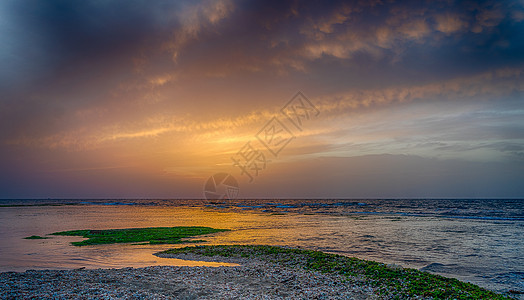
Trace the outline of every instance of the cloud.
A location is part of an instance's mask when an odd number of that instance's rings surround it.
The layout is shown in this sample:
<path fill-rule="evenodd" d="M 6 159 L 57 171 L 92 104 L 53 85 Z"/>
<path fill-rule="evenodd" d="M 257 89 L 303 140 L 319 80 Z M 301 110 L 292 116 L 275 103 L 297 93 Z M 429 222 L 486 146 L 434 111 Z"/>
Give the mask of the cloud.
<path fill-rule="evenodd" d="M 277 113 L 266 110 L 233 117 L 221 117 L 210 120 L 199 120 L 193 117 L 181 117 L 170 114 L 162 114 L 155 116 L 148 116 L 142 120 L 130 122 L 118 122 L 96 125 L 98 126 L 87 125 L 72 129 L 66 128 L 50 135 L 38 136 L 22 136 L 4 141 L 9 145 L 19 145 L 39 148 L 76 150 L 76 151 L 97 149 L 122 140 L 147 139 L 176 134 L 178 141 L 187 140 L 200 141 L 214 139 L 219 143 L 226 133 L 238 135 L 244 133 L 249 130 L 254 131 L 256 125 L 268 120 Z M 92 124 L 88 119 L 87 124 Z M 232 133 L 233 128 L 236 132 Z"/>
<path fill-rule="evenodd" d="M 467 101 L 479 101 L 490 97 L 497 96 L 509 95 L 513 93 L 522 93 L 524 90 L 524 85 L 522 81 L 524 74 L 524 68 L 504 68 L 477 74 L 472 76 L 455 78 L 426 84 L 418 85 L 394 87 L 381 89 L 353 89 L 337 94 L 326 95 L 320 101 L 319 108 L 325 115 L 336 114 L 343 114 L 347 112 L 353 112 L 366 107 L 374 107 L 394 104 L 407 103 L 414 101 L 461 101 L 465 99 L 470 99 Z"/>
<path fill-rule="evenodd" d="M 464 31 L 468 25 L 468 23 L 462 19 L 461 15 L 448 13 L 444 14 L 435 16 L 436 26 L 436 30 L 448 34 L 452 34 L 452 33 Z"/>
<path fill-rule="evenodd" d="M 80 72 L 95 76 L 119 69 L 122 73 L 113 75 L 128 81 L 141 81 L 155 85 L 173 82 L 183 77 L 224 77 L 235 74 L 260 73 L 283 76 L 292 72 L 316 73 L 323 60 L 335 59 L 342 61 L 347 73 L 360 64 L 371 64 L 376 71 L 392 67 L 400 73 L 421 72 L 417 64 L 409 65 L 428 57 L 412 58 L 422 52 L 428 52 L 430 57 L 426 64 L 439 71 L 455 72 L 459 67 L 468 72 L 473 66 L 467 63 L 472 60 L 481 61 L 489 57 L 494 68 L 504 66 L 504 56 L 494 56 L 487 52 L 490 43 L 503 46 L 513 53 L 523 50 L 517 33 L 522 25 L 518 18 L 519 12 L 524 13 L 523 7 L 510 2 L 491 3 L 484 0 L 471 7 L 460 3 L 435 2 L 430 5 L 399 2 L 356 2 L 334 1 L 320 5 L 314 2 L 277 1 L 270 5 L 259 2 L 247 3 L 225 0 L 192 2 L 154 3 L 135 1 L 133 5 L 123 6 L 114 1 L 83 3 L 51 1 L 30 7 L 20 3 L 2 6 L 12 16 L 5 21 L 18 31 L 3 37 L 21 43 L 16 32 L 24 30 L 38 33 L 39 39 L 32 39 L 32 47 L 40 56 L 31 56 L 30 47 L 20 48 L 14 60 L 5 55 L 6 61 L 21 63 L 9 68 L 10 76 L 3 76 L 21 82 L 27 79 L 21 61 L 32 60 L 31 74 L 49 74 L 49 68 L 59 78 Z M 32 69 L 38 66 L 39 73 Z M 166 76 L 174 76 L 166 81 Z"/>
<path fill-rule="evenodd" d="M 166 43 L 167 48 L 172 52 L 172 58 L 176 61 L 182 48 L 192 41 L 198 40 L 199 35 L 202 30 L 212 30 L 218 23 L 229 15 L 234 8 L 232 1 L 226 0 L 219 1 L 204 1 L 195 5 L 189 5 L 182 9 L 178 15 L 181 25 L 173 34 L 173 38 L 172 41 Z"/>
<path fill-rule="evenodd" d="M 440 198 L 519 197 L 524 192 L 518 182 L 522 180 L 524 163 L 509 164 L 505 162 L 468 162 L 457 160 L 442 160 L 411 155 L 365 155 L 350 157 L 324 157 L 316 159 L 273 164 L 256 178 L 256 184 L 242 185 L 242 194 L 254 198 L 272 198 L 276 197 L 307 198 L 424 198 Z"/>
<path fill-rule="evenodd" d="M 488 5 L 481 7 L 475 17 L 475 23 L 472 28 L 472 32 L 479 33 L 492 27 L 498 26 L 505 17 L 506 12 L 503 11 L 500 4 L 491 4 L 493 5 Z"/>
<path fill-rule="evenodd" d="M 272 117 L 279 115 L 279 109 L 293 92 L 300 89 L 307 94 L 322 113 L 287 149 L 281 160 L 289 162 L 329 155 L 341 156 L 391 153 L 476 161 L 522 161 L 522 112 L 520 100 L 523 92 L 524 43 L 522 39 L 524 9 L 522 3 L 513 1 L 435 1 L 431 2 L 379 1 L 180 1 L 168 2 L 128 1 L 76 2 L 57 0 L 42 2 L 24 2 L 8 0 L 0 4 L 0 66 L 0 163 L 10 165 L 28 159 L 36 165 L 44 160 L 57 162 L 67 152 L 72 158 L 57 169 L 91 169 L 87 166 L 76 166 L 74 161 L 85 161 L 96 166 L 126 166 L 129 161 L 140 161 L 143 168 L 195 175 L 210 166 L 222 165 Z M 118 163 L 102 161 L 105 157 L 122 158 Z M 52 153 L 46 158 L 40 158 L 42 153 Z"/>
<path fill-rule="evenodd" d="M 220 116 L 202 119 L 194 115 L 179 116 L 173 113 L 158 113 L 154 116 L 148 115 L 139 115 L 140 119 L 116 121 L 109 119 L 94 126 L 90 125 L 94 119 L 98 119 L 100 110 L 80 110 L 72 116 L 79 126 L 58 130 L 54 129 L 51 134 L 21 135 L 8 139 L 7 143 L 11 145 L 23 145 L 35 147 L 77 149 L 92 149 L 105 146 L 118 141 L 129 139 L 147 139 L 175 134 L 180 139 L 233 141 L 232 135 L 248 136 L 255 133 L 258 127 L 274 116 L 279 116 L 278 107 L 269 107 L 265 109 L 246 112 L 239 115 Z M 458 78 L 421 85 L 375 89 L 350 89 L 340 93 L 328 94 L 312 100 L 321 112 L 319 120 L 329 121 L 335 119 L 344 120 L 358 113 L 366 113 L 375 109 L 381 109 L 413 102 L 429 103 L 447 101 L 460 105 L 485 101 L 494 97 L 499 98 L 524 92 L 524 86 L 521 79 L 524 74 L 524 68 L 504 68 L 468 77 Z M 327 133 L 323 128 L 314 135 L 320 136 Z M 111 115 L 111 110 L 102 112 L 103 116 Z M 160 77 L 159 81 L 168 80 L 168 77 Z M 83 117 L 84 123 L 79 122 Z"/>

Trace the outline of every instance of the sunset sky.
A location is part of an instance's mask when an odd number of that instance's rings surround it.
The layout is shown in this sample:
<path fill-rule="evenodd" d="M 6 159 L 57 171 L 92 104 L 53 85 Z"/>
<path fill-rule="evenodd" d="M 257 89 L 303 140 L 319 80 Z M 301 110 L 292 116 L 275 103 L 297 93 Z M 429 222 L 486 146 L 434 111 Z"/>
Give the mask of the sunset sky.
<path fill-rule="evenodd" d="M 524 1 L 88 1 L 28 1 L 8 0 L 0 2 L 0 198 L 202 198 L 204 182 L 212 175 L 223 171 L 237 178 L 242 198 L 305 198 L 524 197 Z M 257 138 L 271 119 L 284 126 L 291 138 L 275 156 Z M 232 161 L 247 144 L 262 153 L 266 165 L 251 179 Z M 281 111 L 298 91 L 312 103 L 299 129 Z"/>

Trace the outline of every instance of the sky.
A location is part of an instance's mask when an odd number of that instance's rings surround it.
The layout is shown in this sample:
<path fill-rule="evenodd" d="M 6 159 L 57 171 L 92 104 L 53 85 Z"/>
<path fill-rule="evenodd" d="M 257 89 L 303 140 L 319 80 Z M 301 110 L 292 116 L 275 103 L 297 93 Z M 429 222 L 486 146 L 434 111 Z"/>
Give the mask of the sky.
<path fill-rule="evenodd" d="M 524 1 L 262 1 L 234 0 L 200 1 L 132 1 L 6 0 L 0 2 L 0 198 L 203 198 L 204 183 L 215 173 L 228 173 L 238 181 L 240 198 L 524 198 Z"/>

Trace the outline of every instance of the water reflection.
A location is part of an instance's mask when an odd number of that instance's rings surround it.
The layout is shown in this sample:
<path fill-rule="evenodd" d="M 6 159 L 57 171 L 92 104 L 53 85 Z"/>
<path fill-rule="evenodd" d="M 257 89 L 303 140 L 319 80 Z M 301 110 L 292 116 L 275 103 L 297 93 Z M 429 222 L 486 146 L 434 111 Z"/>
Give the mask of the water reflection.
<path fill-rule="evenodd" d="M 151 253 L 184 245 L 109 245 L 74 247 L 68 243 L 81 238 L 58 236 L 44 240 L 25 240 L 21 238 L 32 235 L 44 235 L 59 231 L 81 229 L 100 229 L 169 226 L 205 226 L 233 230 L 194 238 L 207 240 L 206 244 L 269 244 L 308 248 L 418 268 L 438 263 L 438 268 L 433 271 L 473 282 L 489 288 L 522 288 L 516 285 L 522 282 L 522 270 L 518 270 L 523 264 L 523 259 L 519 252 L 523 245 L 518 236 L 522 234 L 522 226 L 502 222 L 459 219 L 447 219 L 430 217 L 367 215 L 350 216 L 290 214 L 272 214 L 257 212 L 218 210 L 212 208 L 198 207 L 118 206 L 63 206 L 59 207 L 16 207 L 0 209 L 0 238 L 3 242 L 0 246 L 0 271 L 51 268 L 103 268 L 136 267 L 156 265 L 187 265 L 191 263 L 156 257 Z M 503 239 L 501 233 L 506 235 Z"/>

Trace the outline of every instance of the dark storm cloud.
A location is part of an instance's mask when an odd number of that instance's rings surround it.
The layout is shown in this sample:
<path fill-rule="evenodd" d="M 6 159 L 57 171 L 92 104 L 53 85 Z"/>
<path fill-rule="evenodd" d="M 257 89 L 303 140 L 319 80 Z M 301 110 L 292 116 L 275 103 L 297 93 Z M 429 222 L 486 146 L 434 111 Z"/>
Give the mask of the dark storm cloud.
<path fill-rule="evenodd" d="M 480 1 L 470 2 L 430 1 L 399 2 L 297 1 L 278 1 L 274 3 L 248 2 L 237 3 L 236 9 L 228 17 L 215 26 L 202 28 L 197 38 L 188 42 L 177 50 L 181 64 L 188 69 L 222 73 L 241 70 L 270 71 L 291 71 L 296 70 L 315 74 L 316 78 L 326 84 L 338 85 L 375 86 L 449 78 L 451 76 L 462 76 L 505 66 L 524 63 L 524 43 L 520 36 L 524 29 L 522 4 L 507 1 L 499 2 Z"/>
<path fill-rule="evenodd" d="M 515 67 L 524 63 L 524 39 L 520 38 L 524 28 L 524 9 L 518 2 L 504 1 L 495 2 L 487 1 L 464 2 L 436 1 L 389 2 L 371 1 L 249 1 L 245 2 L 107 1 L 6 1 L 2 6 L 6 19 L 3 39 L 9 52 L 0 58 L 6 67 L 0 70 L 3 84 L 0 106 L 2 110 L 2 127 L 9 128 L 10 136 L 54 130 L 64 122 L 63 116 L 79 108 L 86 108 L 101 101 L 109 101 L 107 96 L 121 84 L 139 87 L 143 81 L 159 75 L 173 73 L 201 77 L 245 73 L 292 74 L 306 84 L 333 91 L 343 91 L 351 87 L 370 88 L 404 85 L 422 81 L 453 78 L 508 66 Z M 126 97 L 112 101 L 126 102 Z"/>
<path fill-rule="evenodd" d="M 100 75 L 116 67 L 132 68 L 132 61 L 143 60 L 149 72 L 163 72 L 176 70 L 181 72 L 223 76 L 230 73 L 267 71 L 271 73 L 296 72 L 303 75 L 313 73 L 316 80 L 328 85 L 380 86 L 424 80 L 432 80 L 470 74 L 495 68 L 524 63 L 524 42 L 520 34 L 524 29 L 524 10 L 521 3 L 509 1 L 408 1 L 392 2 L 370 1 L 245 1 L 230 2 L 123 1 L 44 1 L 22 2 L 17 1 L 5 6 L 18 28 L 17 35 L 23 40 L 26 32 L 30 38 L 15 55 L 21 63 L 46 66 L 40 72 L 20 73 L 25 68 L 2 70 L 23 81 L 36 74 L 65 74 L 71 76 L 72 71 L 93 63 L 99 67 L 95 72 Z M 226 7 L 219 18 L 212 9 L 220 2 Z M 34 59 L 29 63 L 25 57 Z"/>
<path fill-rule="evenodd" d="M 356 195 L 373 195 L 374 182 L 387 183 L 389 176 L 377 176 L 369 170 L 382 167 L 372 161 L 377 157 L 340 164 L 360 146 L 360 153 L 412 153 L 436 157 L 443 154 L 460 159 L 477 150 L 479 160 L 486 161 L 509 157 L 519 165 L 510 171 L 515 174 L 522 170 L 522 106 L 524 63 L 524 4 L 520 1 L 239 1 L 230 0 L 208 1 L 69 1 L 65 0 L 33 1 L 8 0 L 0 2 L 0 169 L 7 170 L 0 179 L 0 190 L 12 190 L 8 195 L 44 195 L 61 184 L 59 174 L 43 175 L 53 164 L 37 167 L 38 162 L 57 160 L 65 170 L 73 167 L 63 161 L 63 152 L 68 152 L 72 161 L 83 161 L 92 154 L 94 162 L 108 153 L 95 155 L 87 145 L 99 146 L 99 141 L 110 141 L 116 150 L 105 149 L 117 157 L 135 147 L 151 148 L 139 138 L 152 136 L 166 143 L 156 132 L 171 132 L 175 119 L 198 120 L 196 114 L 208 110 L 212 123 L 220 118 L 240 118 L 236 109 L 241 101 L 247 113 L 257 113 L 258 108 L 271 110 L 274 103 L 255 95 L 265 93 L 276 98 L 302 88 L 318 102 L 324 127 L 312 136 L 326 142 L 313 147 L 306 144 L 300 151 L 312 156 L 340 149 L 341 160 L 318 167 L 320 174 L 330 174 L 329 169 L 338 167 L 340 175 L 331 183 L 336 195 L 344 195 L 346 184 L 342 181 L 348 173 L 358 182 L 358 173 L 350 170 L 351 164 L 368 171 L 366 189 Z M 434 195 L 457 195 L 478 185 L 485 186 L 487 195 L 490 167 L 502 174 L 509 163 L 477 166 L 476 162 L 465 166 L 471 173 L 486 176 L 472 181 L 463 190 L 454 184 L 459 176 L 451 176 L 437 188 L 448 191 Z M 450 172 L 438 173 L 440 161 L 385 157 L 382 163 L 397 162 L 391 170 L 404 168 L 434 170 L 438 180 L 458 170 L 453 161 L 446 165 Z M 33 178 L 46 192 L 24 194 L 23 178 Z M 290 195 L 308 179 L 298 176 L 294 188 L 281 187 L 283 194 Z M 408 112 L 420 102 L 424 105 L 439 104 L 419 114 Z M 128 171 L 101 172 L 123 179 Z M 399 188 L 407 187 L 416 174 L 398 182 Z M 420 195 L 434 178 L 422 184 L 412 195 Z M 209 109 L 213 102 L 224 107 L 224 113 Z M 182 122 L 180 131 L 192 135 L 191 128 Z M 83 177 L 78 179 L 78 190 L 84 193 Z M 136 145 L 118 136 L 137 138 Z M 502 196 L 523 194 L 519 188 Z M 361 141 L 351 139 L 353 134 L 362 134 Z M 49 152 L 49 159 L 42 157 L 42 148 Z M 32 169 L 40 169 L 41 173 L 29 176 Z M 511 181 L 513 186 L 522 176 Z M 156 185 L 149 179 L 149 188 Z M 165 162 L 173 158 L 166 154 Z M 110 164 L 102 160 L 102 167 Z"/>
<path fill-rule="evenodd" d="M 81 63 L 87 61 L 104 61 L 120 56 L 128 56 L 131 52 L 133 56 L 147 42 L 153 42 L 160 37 L 165 38 L 169 33 L 169 29 L 177 26 L 177 19 L 169 16 L 166 12 L 176 12 L 179 5 L 175 2 L 122 1 L 34 1 L 16 2 L 10 6 L 13 20 L 29 33 L 36 33 L 43 39 L 30 46 L 38 48 L 49 56 L 55 59 L 55 67 L 63 67 L 67 63 Z M 31 51 L 28 44 L 27 51 Z M 20 55 L 24 55 L 23 51 Z"/>
<path fill-rule="evenodd" d="M 1 132 L 0 137 L 10 136 L 36 135 L 51 132 L 64 125 L 64 117 L 79 107 L 86 107 L 101 100 L 117 86 L 133 76 L 133 61 L 142 51 L 146 52 L 162 43 L 169 35 L 172 28 L 176 28 L 178 21 L 174 16 L 170 16 L 165 12 L 176 12 L 182 3 L 165 1 L 150 4 L 145 1 L 49 1 L 10 1 L 0 4 L 9 15 L 3 39 L 9 52 L 0 57 L 7 67 L 0 69 L 1 86 L 0 113 L 0 127 L 9 129 Z"/>

